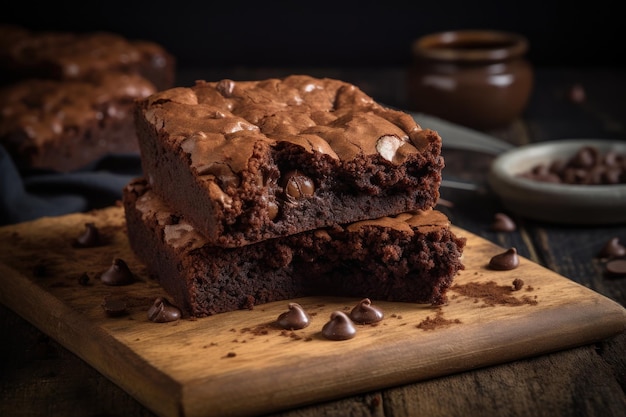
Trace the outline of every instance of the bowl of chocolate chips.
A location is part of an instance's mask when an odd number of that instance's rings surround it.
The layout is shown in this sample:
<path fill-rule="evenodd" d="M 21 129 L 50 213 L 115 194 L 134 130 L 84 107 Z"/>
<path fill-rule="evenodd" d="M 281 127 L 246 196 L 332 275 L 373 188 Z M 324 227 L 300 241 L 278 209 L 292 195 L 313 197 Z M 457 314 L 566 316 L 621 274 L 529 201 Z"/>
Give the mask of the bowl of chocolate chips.
<path fill-rule="evenodd" d="M 489 186 L 501 199 L 503 205 L 509 210 L 523 217 L 551 223 L 596 225 L 626 223 L 626 141 L 599 139 L 568 139 L 542 142 L 522 146 L 502 153 L 492 163 L 488 177 Z"/>

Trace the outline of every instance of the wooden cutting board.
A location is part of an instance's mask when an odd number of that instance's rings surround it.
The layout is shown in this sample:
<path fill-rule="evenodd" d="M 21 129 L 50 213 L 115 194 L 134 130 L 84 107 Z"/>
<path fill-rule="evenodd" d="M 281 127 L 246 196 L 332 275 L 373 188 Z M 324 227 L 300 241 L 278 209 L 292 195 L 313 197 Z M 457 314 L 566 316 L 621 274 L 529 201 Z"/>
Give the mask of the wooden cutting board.
<path fill-rule="evenodd" d="M 296 300 L 313 316 L 309 327 L 289 333 L 272 326 L 279 314 L 287 310 L 287 301 L 195 320 L 184 319 L 173 323 L 153 323 L 147 319 L 147 309 L 155 297 L 166 295 L 158 284 L 148 278 L 144 267 L 132 254 L 125 233 L 122 207 L 113 207 L 89 213 L 50 218 L 0 228 L 0 301 L 72 351 L 160 416 L 243 416 L 266 413 L 481 367 L 595 342 L 626 330 L 626 310 L 614 301 L 523 258 L 515 271 L 494 271 L 486 268 L 490 258 L 504 249 L 457 227 L 454 232 L 468 239 L 464 255 L 465 270 L 458 274 L 446 305 L 440 307 L 373 301 L 386 315 L 378 325 L 358 325 L 356 338 L 344 341 L 328 341 L 319 332 L 334 310 L 349 311 L 360 299 L 308 297 Z M 97 279 L 116 257 L 124 259 L 141 280 L 126 287 L 107 287 Z M 73 249 L 70 243 L 84 231 L 86 222 L 94 222 L 108 241 L 104 247 Z M 101 306 L 105 298 L 123 298 L 129 306 L 128 316 L 108 317 Z M 517 277 L 524 281 L 524 287 L 514 292 L 512 284 Z M 78 281 L 85 272 L 90 279 L 86 286 Z"/>

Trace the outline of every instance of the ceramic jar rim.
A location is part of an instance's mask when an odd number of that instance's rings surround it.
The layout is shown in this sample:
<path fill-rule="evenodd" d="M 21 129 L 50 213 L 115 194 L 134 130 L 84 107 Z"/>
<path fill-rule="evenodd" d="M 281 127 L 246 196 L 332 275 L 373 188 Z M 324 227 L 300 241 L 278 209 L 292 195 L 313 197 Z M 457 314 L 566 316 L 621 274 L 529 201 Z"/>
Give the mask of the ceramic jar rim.
<path fill-rule="evenodd" d="M 418 59 L 427 59 L 443 61 L 500 61 L 520 57 L 528 51 L 528 40 L 522 35 L 517 33 L 495 30 L 486 30 L 482 29 L 474 30 L 467 30 L 454 30 L 429 34 L 416 39 L 413 43 L 412 48 L 413 56 Z"/>

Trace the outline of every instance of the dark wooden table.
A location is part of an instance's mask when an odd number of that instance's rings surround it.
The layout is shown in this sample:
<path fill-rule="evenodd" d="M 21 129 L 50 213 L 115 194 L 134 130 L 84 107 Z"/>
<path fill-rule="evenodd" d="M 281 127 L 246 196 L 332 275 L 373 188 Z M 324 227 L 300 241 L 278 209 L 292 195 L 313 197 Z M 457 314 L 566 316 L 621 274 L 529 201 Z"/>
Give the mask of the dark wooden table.
<path fill-rule="evenodd" d="M 373 392 L 276 414 L 284 417 L 332 415 L 369 416 L 498 416 L 603 416 L 626 416 L 626 333 L 598 343 L 505 364 Z M 0 305 L 0 415 L 8 417 L 27 416 L 154 416 L 152 412 L 73 354 L 5 307 Z M 474 152 L 462 152 L 444 148 L 446 177 L 471 181 L 481 186 L 482 192 L 443 188 L 441 196 L 452 204 L 442 207 L 454 224 L 505 247 L 515 246 L 522 255 L 626 306 L 626 279 L 607 278 L 596 255 L 600 248 L 613 236 L 626 244 L 626 224 L 594 227 L 545 224 L 524 219 L 517 219 L 519 230 L 512 233 L 499 233 L 489 230 L 494 213 L 504 210 L 486 186 L 486 173 L 493 156 Z M 626 70 L 595 68 L 537 68 L 533 95 L 524 116 L 507 127 L 486 133 L 516 145 L 553 139 L 580 138 L 606 138 L 626 140 Z M 381 102 L 401 108 L 407 107 L 406 70 L 402 68 L 363 69 L 307 68 L 214 69 L 180 72 L 179 85 L 188 85 L 195 79 L 257 79 L 299 73 L 338 78 L 354 83 Z M 582 103 L 571 100 L 569 91 L 575 85 L 581 86 L 586 94 Z"/>

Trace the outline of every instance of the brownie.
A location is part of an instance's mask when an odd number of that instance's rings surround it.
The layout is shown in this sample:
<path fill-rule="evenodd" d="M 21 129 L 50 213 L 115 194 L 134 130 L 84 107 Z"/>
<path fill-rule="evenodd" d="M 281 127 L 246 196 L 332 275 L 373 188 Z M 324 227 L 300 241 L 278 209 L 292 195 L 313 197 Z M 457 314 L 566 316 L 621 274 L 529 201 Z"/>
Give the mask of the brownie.
<path fill-rule="evenodd" d="M 120 35 L 108 32 L 77 33 L 56 31 L 31 31 L 19 25 L 0 25 L 0 79 L 5 84 L 28 78 L 41 78 L 63 80 L 83 80 L 91 78 L 95 73 L 103 73 L 114 71 L 140 75 L 152 82 L 158 90 L 174 86 L 176 69 L 176 60 L 164 47 L 152 41 L 127 39 Z"/>
<path fill-rule="evenodd" d="M 305 296 L 340 296 L 414 303 L 443 304 L 446 299 L 446 293 L 458 271 L 464 269 L 461 258 L 466 241 L 451 232 L 448 218 L 441 212 L 430 209 L 314 230 L 235 248 L 225 248 L 212 245 L 183 216 L 172 210 L 144 179 L 135 179 L 123 189 L 123 202 L 130 246 L 147 268 L 149 272 L 173 298 L 186 315 L 200 317 L 240 309 L 253 308 L 255 305 Z"/>
<path fill-rule="evenodd" d="M 192 87 L 178 87 L 159 92 L 138 102 L 136 120 L 144 173 L 157 193 L 164 197 L 174 210 L 181 213 L 213 246 L 236 247 L 327 226 L 434 207 L 438 199 L 442 168 L 441 139 L 437 132 L 421 128 L 409 114 L 382 106 L 354 85 L 339 80 L 298 75 L 284 78 L 255 81 L 197 81 Z"/>
<path fill-rule="evenodd" d="M 156 87 L 142 76 L 130 74 L 108 73 L 96 75 L 89 81 L 64 81 L 35 79 L 20 81 L 0 89 L 0 144 L 4 146 L 20 171 L 42 169 L 65 172 L 80 168 L 109 153 L 139 153 L 134 121 L 134 101 L 156 92 Z"/>

